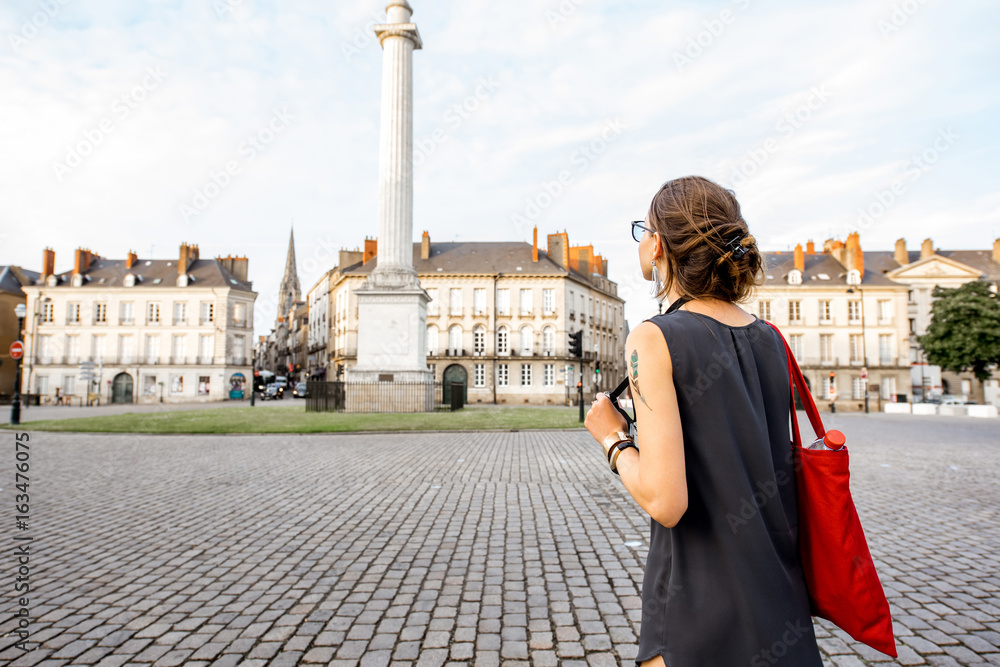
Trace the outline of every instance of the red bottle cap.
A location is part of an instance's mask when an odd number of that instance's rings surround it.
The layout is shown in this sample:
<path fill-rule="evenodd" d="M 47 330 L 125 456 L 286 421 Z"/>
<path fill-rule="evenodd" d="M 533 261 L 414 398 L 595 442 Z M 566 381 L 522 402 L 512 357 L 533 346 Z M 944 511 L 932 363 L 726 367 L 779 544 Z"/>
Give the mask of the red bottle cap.
<path fill-rule="evenodd" d="M 824 437 L 824 444 L 831 449 L 839 449 L 845 445 L 846 439 L 843 433 L 838 430 L 829 430 Z"/>

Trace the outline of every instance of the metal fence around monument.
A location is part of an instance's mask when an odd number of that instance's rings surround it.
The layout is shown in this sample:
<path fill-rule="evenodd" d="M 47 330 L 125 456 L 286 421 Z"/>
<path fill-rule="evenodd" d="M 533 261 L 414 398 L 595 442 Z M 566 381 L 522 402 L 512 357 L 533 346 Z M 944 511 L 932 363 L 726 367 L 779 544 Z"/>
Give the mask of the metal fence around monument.
<path fill-rule="evenodd" d="M 374 406 L 411 406 L 417 404 L 423 404 L 435 409 L 446 407 L 443 383 L 371 382 L 348 383 L 343 381 L 307 381 L 306 412 L 346 412 L 350 402 L 351 412 L 361 413 L 414 411 L 408 410 L 380 409 Z"/>

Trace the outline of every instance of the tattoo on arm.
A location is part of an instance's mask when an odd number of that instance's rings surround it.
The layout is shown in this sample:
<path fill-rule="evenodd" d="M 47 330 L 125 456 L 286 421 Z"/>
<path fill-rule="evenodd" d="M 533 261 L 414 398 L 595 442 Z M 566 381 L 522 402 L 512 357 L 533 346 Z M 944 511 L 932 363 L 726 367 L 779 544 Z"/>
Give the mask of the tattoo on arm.
<path fill-rule="evenodd" d="M 631 373 L 631 377 L 636 394 L 643 403 L 648 408 L 648 404 L 645 399 L 641 394 L 639 390 L 638 363 L 638 353 L 636 349 L 632 354 L 630 359 Z"/>

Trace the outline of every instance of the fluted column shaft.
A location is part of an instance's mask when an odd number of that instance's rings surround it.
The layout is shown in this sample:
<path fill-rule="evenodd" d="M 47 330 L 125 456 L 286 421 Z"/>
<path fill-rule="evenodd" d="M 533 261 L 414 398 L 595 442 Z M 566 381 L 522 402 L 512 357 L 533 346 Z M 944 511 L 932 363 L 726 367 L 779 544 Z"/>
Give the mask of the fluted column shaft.
<path fill-rule="evenodd" d="M 374 27 L 383 49 L 379 185 L 378 264 L 375 272 L 380 283 L 411 282 L 416 279 L 412 256 L 413 195 L 413 51 L 422 47 L 416 25 L 409 22 L 411 10 L 407 2 L 392 2 L 387 11 L 390 23 Z"/>
<path fill-rule="evenodd" d="M 378 269 L 412 269 L 413 172 L 412 167 L 413 135 L 412 104 L 412 65 L 413 43 L 408 38 L 400 36 L 387 36 L 383 42 L 384 56 L 382 88 L 379 195 L 379 232 Z"/>

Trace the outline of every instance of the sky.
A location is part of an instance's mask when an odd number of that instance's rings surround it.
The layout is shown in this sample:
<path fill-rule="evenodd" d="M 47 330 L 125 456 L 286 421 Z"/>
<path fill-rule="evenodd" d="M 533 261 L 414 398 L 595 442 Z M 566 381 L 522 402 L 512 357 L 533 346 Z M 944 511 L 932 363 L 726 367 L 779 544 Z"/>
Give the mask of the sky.
<path fill-rule="evenodd" d="M 425 48 L 414 53 L 414 241 L 427 229 L 433 241 L 517 241 L 565 230 L 572 244 L 591 245 L 607 258 L 632 327 L 657 311 L 641 273 L 628 222 L 643 218 L 658 187 L 676 176 L 700 174 L 734 190 L 761 249 L 775 251 L 859 231 L 864 250 L 888 250 L 902 236 L 912 250 L 926 237 L 943 249 L 987 249 L 1000 234 L 1000 196 L 997 173 L 1000 107 L 1000 6 L 993 0 L 743 0 L 667 2 L 663 0 L 410 0 Z M 55 248 L 57 272 L 72 269 L 74 249 L 86 247 L 104 257 L 176 258 L 181 242 L 198 243 L 202 257 L 246 255 L 257 296 L 256 334 L 270 331 L 292 225 L 303 294 L 336 262 L 339 248 L 355 248 L 377 233 L 377 184 L 382 53 L 372 27 L 385 20 L 384 0 L 5 0 L 0 7 L 0 262 L 39 270 L 44 246 Z"/>

